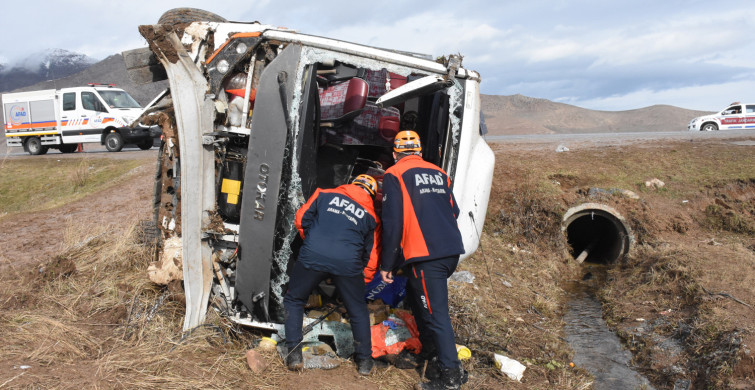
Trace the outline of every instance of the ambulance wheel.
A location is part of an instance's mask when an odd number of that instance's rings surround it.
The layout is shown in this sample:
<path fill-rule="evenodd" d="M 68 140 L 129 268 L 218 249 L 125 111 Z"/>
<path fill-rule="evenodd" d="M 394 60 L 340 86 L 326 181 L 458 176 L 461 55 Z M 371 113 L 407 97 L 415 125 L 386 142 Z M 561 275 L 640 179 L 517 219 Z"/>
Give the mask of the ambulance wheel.
<path fill-rule="evenodd" d="M 216 22 L 228 22 L 225 18 L 211 12 L 195 8 L 175 8 L 164 12 L 158 21 L 158 24 L 168 24 L 172 25 L 185 23 L 189 23 L 197 21 Z"/>
<path fill-rule="evenodd" d="M 29 137 L 26 142 L 26 149 L 30 155 L 41 155 L 46 153 L 47 147 L 43 146 L 40 139 L 37 137 Z"/>
<path fill-rule="evenodd" d="M 117 132 L 112 132 L 107 134 L 105 138 L 105 145 L 107 150 L 111 152 L 120 152 L 124 145 L 122 137 Z"/>
<path fill-rule="evenodd" d="M 71 153 L 75 152 L 78 146 L 77 144 L 65 144 L 58 147 L 61 153 Z"/>
<path fill-rule="evenodd" d="M 153 140 L 151 139 L 143 141 L 137 146 L 142 150 L 148 150 L 152 148 L 153 144 Z"/>

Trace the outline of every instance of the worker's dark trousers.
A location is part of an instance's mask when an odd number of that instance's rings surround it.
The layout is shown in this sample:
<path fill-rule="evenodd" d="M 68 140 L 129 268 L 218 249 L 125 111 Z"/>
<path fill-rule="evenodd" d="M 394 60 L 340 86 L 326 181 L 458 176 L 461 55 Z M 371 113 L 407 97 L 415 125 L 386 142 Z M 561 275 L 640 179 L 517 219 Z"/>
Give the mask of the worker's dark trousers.
<path fill-rule="evenodd" d="M 290 350 L 297 346 L 303 339 L 302 328 L 304 308 L 310 294 L 321 281 L 327 278 L 332 278 L 350 317 L 350 323 L 354 340 L 355 353 L 354 358 L 359 361 L 370 358 L 372 353 L 369 315 L 365 299 L 365 284 L 363 275 L 349 276 L 341 276 L 307 269 L 297 261 L 290 276 L 289 286 L 284 298 L 286 346 Z"/>
<path fill-rule="evenodd" d="M 455 337 L 449 316 L 447 279 L 454 273 L 459 260 L 459 255 L 409 264 L 405 270 L 405 276 L 408 276 L 407 293 L 407 298 L 417 323 L 423 349 L 436 350 L 440 365 L 445 368 L 454 368 L 460 365 L 455 345 Z"/>

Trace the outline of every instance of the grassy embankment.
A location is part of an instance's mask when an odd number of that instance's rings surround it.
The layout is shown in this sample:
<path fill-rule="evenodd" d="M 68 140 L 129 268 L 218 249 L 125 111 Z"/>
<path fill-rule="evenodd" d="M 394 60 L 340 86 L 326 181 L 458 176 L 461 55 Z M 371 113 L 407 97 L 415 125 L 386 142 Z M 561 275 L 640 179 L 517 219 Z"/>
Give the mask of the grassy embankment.
<path fill-rule="evenodd" d="M 492 290 L 482 252 L 461 267 L 474 270 L 480 292 L 457 303 L 461 307 L 476 307 L 483 322 L 472 317 L 458 322 L 481 324 L 472 334 L 470 345 L 493 339 L 501 341 L 511 357 L 531 364 L 526 388 L 573 388 L 581 385 L 580 377 L 566 366 L 569 352 L 560 335 L 560 320 L 566 295 L 559 285 L 565 280 L 579 280 L 584 273 L 569 258 L 560 228 L 560 218 L 568 208 L 587 202 L 599 202 L 614 207 L 627 219 L 636 239 L 629 257 L 610 270 L 607 284 L 599 291 L 607 321 L 630 345 L 642 370 L 662 388 L 686 378 L 703 387 L 719 387 L 746 383 L 752 375 L 752 355 L 746 356 L 742 344 L 752 345 L 755 317 L 750 305 L 755 303 L 755 155 L 751 147 L 712 142 L 599 148 L 558 153 L 551 151 L 520 151 L 511 146 L 497 147 L 497 170 L 483 242 L 492 278 Z M 636 201 L 610 191 L 615 188 L 631 190 L 641 197 Z M 657 190 L 645 187 L 645 181 L 658 177 L 667 185 Z M 663 341 L 673 340 L 682 350 L 670 350 Z M 513 288 L 495 288 L 506 279 Z"/>
<path fill-rule="evenodd" d="M 116 184 L 118 179 L 133 169 L 146 163 L 144 159 L 134 160 L 71 158 L 54 159 L 48 158 L 28 158 L 0 160 L 0 218 L 12 213 L 47 210 L 82 198 L 92 193 Z"/>

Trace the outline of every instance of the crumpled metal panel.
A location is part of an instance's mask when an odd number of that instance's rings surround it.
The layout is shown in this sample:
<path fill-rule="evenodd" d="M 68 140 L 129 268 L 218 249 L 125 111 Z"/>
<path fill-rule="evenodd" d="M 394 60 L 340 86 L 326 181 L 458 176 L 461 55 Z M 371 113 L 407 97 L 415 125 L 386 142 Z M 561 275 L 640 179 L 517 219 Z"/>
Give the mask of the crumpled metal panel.
<path fill-rule="evenodd" d="M 202 240 L 201 234 L 207 222 L 207 210 L 213 210 L 215 202 L 214 179 L 214 159 L 212 146 L 204 146 L 202 142 L 203 129 L 211 130 L 214 117 L 212 101 L 206 98 L 207 82 L 203 74 L 186 51 L 174 32 L 165 33 L 164 38 L 175 52 L 170 52 L 172 63 L 162 50 L 158 55 L 168 74 L 175 114 L 181 156 L 180 160 L 182 176 L 181 185 L 181 204 L 193 206 L 181 208 L 182 251 L 184 284 L 186 300 L 186 312 L 183 329 L 187 330 L 197 326 L 204 322 L 212 283 L 212 266 L 211 249 L 206 241 Z"/>

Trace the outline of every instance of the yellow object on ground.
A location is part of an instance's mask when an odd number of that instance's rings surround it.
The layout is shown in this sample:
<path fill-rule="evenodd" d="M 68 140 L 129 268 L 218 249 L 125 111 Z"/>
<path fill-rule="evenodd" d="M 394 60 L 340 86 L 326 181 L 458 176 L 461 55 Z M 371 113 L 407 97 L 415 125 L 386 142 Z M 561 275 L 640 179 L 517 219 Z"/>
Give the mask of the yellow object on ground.
<path fill-rule="evenodd" d="M 459 360 L 466 360 L 470 358 L 471 358 L 472 354 L 470 350 L 465 346 L 456 344 L 456 347 L 458 355 Z"/>

